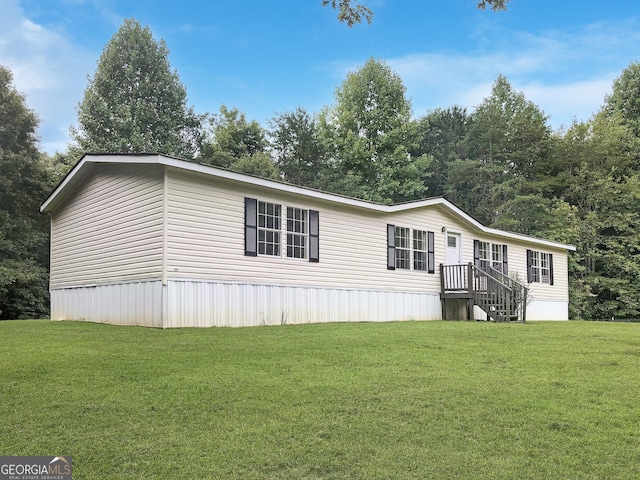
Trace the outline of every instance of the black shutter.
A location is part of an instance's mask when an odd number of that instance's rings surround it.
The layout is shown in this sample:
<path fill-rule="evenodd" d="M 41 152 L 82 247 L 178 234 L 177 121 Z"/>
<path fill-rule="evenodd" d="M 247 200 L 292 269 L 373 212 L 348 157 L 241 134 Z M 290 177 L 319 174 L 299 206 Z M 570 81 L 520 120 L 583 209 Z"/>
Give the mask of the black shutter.
<path fill-rule="evenodd" d="M 245 218 L 244 222 L 245 232 L 245 256 L 257 256 L 257 200 L 252 198 L 245 197 Z"/>
<path fill-rule="evenodd" d="M 554 285 L 554 281 L 553 264 L 553 255 L 551 254 L 548 255 L 549 261 L 549 265 L 550 281 L 550 285 Z"/>
<path fill-rule="evenodd" d="M 527 283 L 531 283 L 532 281 L 532 260 L 533 252 L 529 249 L 527 249 L 526 252 L 527 272 Z"/>
<path fill-rule="evenodd" d="M 502 272 L 504 275 L 508 275 L 508 260 L 507 249 L 507 245 L 503 245 L 502 260 Z"/>
<path fill-rule="evenodd" d="M 387 268 L 390 270 L 395 270 L 395 225 L 387 224 L 387 251 L 388 255 L 387 262 Z"/>
<path fill-rule="evenodd" d="M 474 240 L 473 246 L 474 264 L 475 268 L 480 268 L 480 259 L 479 257 L 480 253 L 479 244 L 479 240 Z"/>
<path fill-rule="evenodd" d="M 428 273 L 435 273 L 435 249 L 434 232 L 428 231 L 428 259 L 427 263 L 428 267 Z"/>
<path fill-rule="evenodd" d="M 319 262 L 319 212 L 315 210 L 309 210 L 309 262 Z"/>

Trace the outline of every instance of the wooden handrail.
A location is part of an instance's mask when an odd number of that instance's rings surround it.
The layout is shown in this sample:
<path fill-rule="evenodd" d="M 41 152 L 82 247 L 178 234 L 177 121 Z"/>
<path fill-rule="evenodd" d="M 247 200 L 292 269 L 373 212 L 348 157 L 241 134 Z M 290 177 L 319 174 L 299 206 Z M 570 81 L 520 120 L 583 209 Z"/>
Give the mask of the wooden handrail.
<path fill-rule="evenodd" d="M 440 265 L 441 281 L 441 290 L 443 294 L 465 292 L 473 299 L 473 303 L 481 308 L 487 315 L 491 319 L 498 322 L 515 320 L 526 321 L 526 305 L 528 289 L 510 277 L 490 266 L 485 269 L 479 268 L 470 263 L 466 265 Z"/>

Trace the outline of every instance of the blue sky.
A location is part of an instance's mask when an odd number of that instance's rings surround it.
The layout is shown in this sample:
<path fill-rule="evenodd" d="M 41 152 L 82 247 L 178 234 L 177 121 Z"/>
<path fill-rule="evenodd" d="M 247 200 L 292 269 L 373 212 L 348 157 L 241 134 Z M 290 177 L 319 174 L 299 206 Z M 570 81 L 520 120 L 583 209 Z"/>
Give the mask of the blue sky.
<path fill-rule="evenodd" d="M 500 73 L 550 116 L 549 123 L 554 129 L 570 125 L 572 119 L 587 120 L 599 109 L 614 80 L 633 61 L 640 61 L 640 2 L 633 0 L 512 0 L 507 12 L 480 11 L 475 6 L 477 0 L 361 0 L 376 12 L 372 23 L 349 28 L 337 21 L 333 9 L 321 7 L 321 0 L 168 1 L 164 0 L 0 0 L 0 64 L 12 69 L 16 88 L 27 95 L 27 104 L 41 117 L 41 146 L 45 151 L 66 150 L 69 127 L 76 122 L 76 108 L 103 48 L 125 18 L 134 17 L 143 25 L 149 25 L 156 39 L 164 39 L 170 51 L 170 61 L 187 90 L 189 102 L 199 112 L 217 112 L 221 104 L 236 108 L 265 125 L 276 112 L 290 111 L 300 106 L 313 113 L 334 101 L 333 93 L 348 73 L 363 65 L 371 57 L 385 61 L 403 80 L 417 118 L 436 108 L 460 105 L 472 110 L 489 94 L 494 81 Z"/>

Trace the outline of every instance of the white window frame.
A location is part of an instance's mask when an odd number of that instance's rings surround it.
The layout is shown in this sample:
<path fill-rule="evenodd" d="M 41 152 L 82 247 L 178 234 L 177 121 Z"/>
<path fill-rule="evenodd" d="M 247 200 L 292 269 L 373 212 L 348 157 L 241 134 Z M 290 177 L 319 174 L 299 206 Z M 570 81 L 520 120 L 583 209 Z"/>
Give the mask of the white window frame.
<path fill-rule="evenodd" d="M 309 209 L 263 200 L 257 200 L 258 229 L 258 243 L 257 248 L 258 256 L 304 260 L 309 260 Z"/>
<path fill-rule="evenodd" d="M 540 260 L 539 264 L 540 272 L 539 279 L 540 277 L 540 283 L 547 284 L 551 284 L 550 280 L 551 276 L 550 272 L 550 260 L 549 253 L 540 252 Z"/>
<path fill-rule="evenodd" d="M 495 269 L 505 274 L 509 274 L 507 272 L 503 272 L 504 250 L 504 244 L 495 243 L 479 240 L 478 243 L 478 254 L 479 264 L 481 268 L 485 268 L 491 266 Z"/>
<path fill-rule="evenodd" d="M 493 268 L 501 272 L 503 268 L 503 252 L 504 244 L 499 244 L 491 243 L 491 264 Z M 508 272 L 502 272 L 506 274 Z"/>
<path fill-rule="evenodd" d="M 536 251 L 532 251 L 531 260 L 531 283 L 542 283 L 540 265 L 540 253 L 542 252 Z"/>
<path fill-rule="evenodd" d="M 285 234 L 286 258 L 302 259 L 304 260 L 308 259 L 309 247 L 309 212 L 307 209 L 290 206 L 286 206 L 286 230 Z"/>
<path fill-rule="evenodd" d="M 412 229 L 412 269 L 416 271 L 421 271 L 428 272 L 428 233 L 426 230 Z M 421 246 L 424 248 L 419 248 Z"/>
<path fill-rule="evenodd" d="M 491 243 L 484 241 L 479 241 L 478 246 L 478 251 L 479 265 L 481 269 L 485 269 L 487 266 L 491 265 L 491 257 L 490 259 L 491 251 Z"/>
<path fill-rule="evenodd" d="M 257 251 L 259 256 L 274 257 L 280 257 L 282 254 L 282 205 L 272 202 L 258 200 L 257 209 L 258 221 L 257 228 L 258 232 Z"/>
<path fill-rule="evenodd" d="M 411 229 L 408 227 L 395 226 L 395 268 L 402 270 L 411 270 L 412 256 L 412 244 Z"/>
<path fill-rule="evenodd" d="M 426 230 L 403 226 L 395 226 L 395 270 L 415 271 L 427 273 L 429 268 L 428 235 L 428 231 Z M 416 268 L 417 264 L 423 266 L 423 268 Z M 423 249 L 417 247 L 421 242 Z M 416 238 L 419 236 L 423 238 Z"/>

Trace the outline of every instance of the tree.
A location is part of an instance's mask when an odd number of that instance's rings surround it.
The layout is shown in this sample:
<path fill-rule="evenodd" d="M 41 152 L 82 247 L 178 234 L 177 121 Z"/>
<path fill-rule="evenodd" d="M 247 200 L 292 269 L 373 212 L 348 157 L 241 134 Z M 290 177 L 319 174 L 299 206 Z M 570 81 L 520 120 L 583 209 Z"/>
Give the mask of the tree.
<path fill-rule="evenodd" d="M 416 144 L 415 148 L 410 151 L 413 156 L 428 155 L 434 157 L 429 169 L 430 176 L 424 179 L 424 183 L 430 196 L 444 196 L 448 184 L 450 167 L 453 162 L 467 158 L 467 137 L 472 119 L 464 107 L 454 106 L 446 109 L 436 109 L 415 122 Z"/>
<path fill-rule="evenodd" d="M 518 194 L 537 194 L 534 178 L 548 167 L 551 132 L 546 122 L 547 118 L 541 110 L 521 93 L 515 91 L 506 78 L 500 75 L 494 84 L 490 95 L 473 111 L 466 142 L 468 159 L 458 161 L 451 165 L 446 191 L 449 198 L 484 224 L 492 225 L 499 221 L 500 205 Z"/>
<path fill-rule="evenodd" d="M 333 167 L 328 161 L 325 147 L 320 137 L 318 124 L 315 118 L 310 115 L 302 108 L 298 107 L 295 111 L 278 114 L 269 121 L 271 129 L 269 134 L 275 161 L 284 179 L 288 182 L 299 185 L 317 188 L 326 188 L 327 175 Z"/>
<path fill-rule="evenodd" d="M 47 282 L 48 252 L 48 218 L 39 214 L 39 203 L 44 197 L 48 186 L 45 175 L 40 163 L 40 155 L 38 151 L 36 131 L 39 122 L 37 116 L 26 105 L 25 97 L 12 86 L 12 73 L 0 65 L 0 319 L 19 318 L 39 318 L 48 314 L 48 287 Z"/>
<path fill-rule="evenodd" d="M 637 233 L 640 226 L 640 179 L 635 160 L 640 153 L 636 139 L 630 126 L 626 125 L 620 114 L 610 115 L 606 108 L 588 122 L 574 123 L 559 141 L 559 154 L 564 160 L 564 169 L 558 181 L 564 185 L 563 198 L 577 209 L 578 232 L 576 241 L 577 251 L 570 266 L 570 283 L 571 305 L 574 318 L 607 319 L 614 317 L 637 318 L 640 314 L 640 246 Z"/>
<path fill-rule="evenodd" d="M 355 3 L 350 0 L 322 0 L 322 5 L 325 6 L 330 5 L 333 9 L 338 11 L 338 20 L 341 22 L 346 22 L 348 27 L 351 27 L 357 23 L 361 23 L 364 18 L 370 25 L 373 15 L 373 13 L 371 9 L 361 4 Z"/>
<path fill-rule="evenodd" d="M 247 121 L 245 115 L 236 108 L 228 108 L 222 104 L 219 114 L 213 116 L 208 136 L 203 143 L 202 153 L 198 160 L 207 164 L 268 178 L 279 178 L 279 173 L 267 150 L 269 145 L 266 137 L 266 133 L 256 120 Z"/>
<path fill-rule="evenodd" d="M 632 62 L 614 81 L 612 94 L 606 97 L 604 111 L 608 115 L 612 115 L 619 114 L 623 124 L 629 125 L 636 136 L 640 137 L 640 63 L 636 62 Z"/>
<path fill-rule="evenodd" d="M 338 11 L 338 20 L 343 23 L 346 22 L 348 27 L 352 27 L 357 23 L 361 23 L 364 19 L 370 24 L 373 17 L 373 11 L 365 5 L 356 3 L 352 0 L 322 0 L 322 6 L 330 5 L 333 9 Z M 507 4 L 512 0 L 481 0 L 477 2 L 477 7 L 484 10 L 488 7 L 495 12 L 507 9 Z"/>
<path fill-rule="evenodd" d="M 484 10 L 488 7 L 495 12 L 502 11 L 507 9 L 507 4 L 512 0 L 481 0 L 477 2 L 477 7 Z"/>
<path fill-rule="evenodd" d="M 177 73 L 171 69 L 168 59 L 168 50 L 164 41 L 155 42 L 149 27 L 142 28 L 134 18 L 126 20 L 106 45 L 98 62 L 98 67 L 85 92 L 84 97 L 78 108 L 79 127 L 71 132 L 82 150 L 87 152 L 126 153 L 161 153 L 191 159 L 199 153 L 202 117 L 195 114 L 191 107 L 187 107 L 186 90 L 180 82 Z"/>
<path fill-rule="evenodd" d="M 411 104 L 405 97 L 405 88 L 400 77 L 383 62 L 370 59 L 362 68 L 350 73 L 335 93 L 336 103 L 333 108 L 326 108 L 320 115 L 321 134 L 326 140 L 338 169 L 345 175 L 357 177 L 359 185 L 358 191 L 349 193 L 364 199 L 384 203 L 401 202 L 423 197 L 426 191 L 423 180 L 430 158 L 423 156 L 412 158 L 408 149 L 413 138 L 411 127 Z"/>

